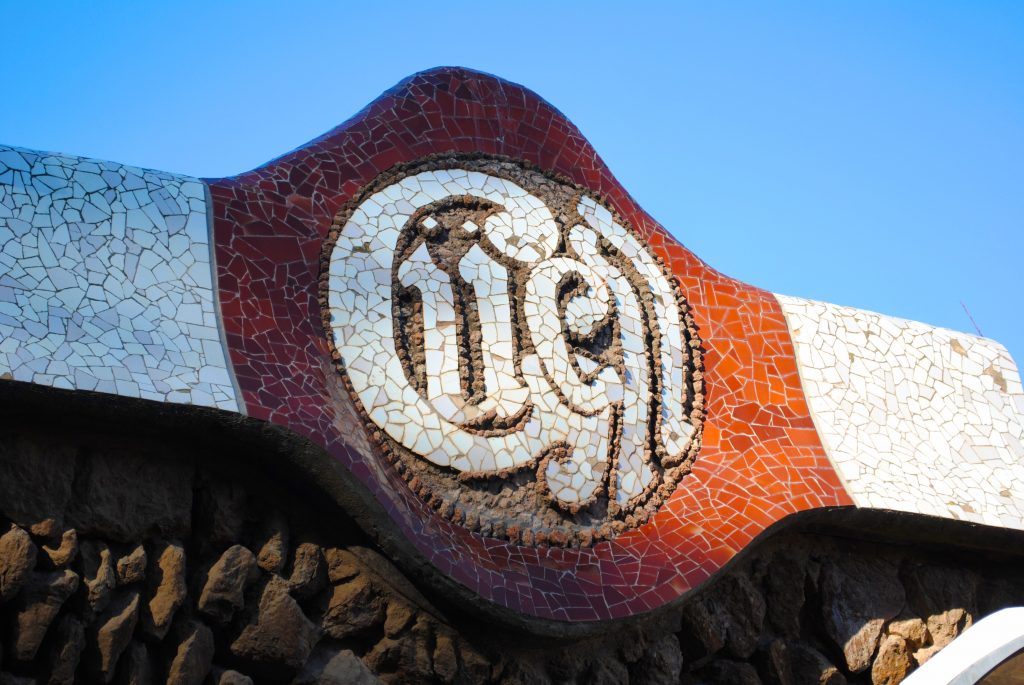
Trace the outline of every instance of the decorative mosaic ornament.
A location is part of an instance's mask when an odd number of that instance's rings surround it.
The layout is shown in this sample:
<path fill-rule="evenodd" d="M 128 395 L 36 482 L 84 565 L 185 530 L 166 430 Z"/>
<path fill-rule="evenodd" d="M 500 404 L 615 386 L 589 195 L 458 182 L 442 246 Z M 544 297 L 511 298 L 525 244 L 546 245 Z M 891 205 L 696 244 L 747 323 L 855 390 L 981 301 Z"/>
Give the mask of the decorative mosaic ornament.
<path fill-rule="evenodd" d="M 202 180 L 75 157 L 0 146 L 0 392 L 15 397 L 23 383 L 55 393 L 101 393 L 113 412 L 119 397 L 220 411 L 224 426 L 269 424 L 312 447 L 289 463 L 353 514 L 391 556 L 425 582 L 499 620 L 538 625 L 599 622 L 650 613 L 700 586 L 768 529 L 806 511 L 857 507 L 1024 530 L 1024 387 L 1009 352 L 993 341 L 858 310 L 776 295 L 730 278 L 701 261 L 639 207 L 569 120 L 530 90 L 479 72 L 444 67 L 408 77 L 333 131 L 255 170 L 230 178 Z"/>
<path fill-rule="evenodd" d="M 506 539 L 521 529 L 548 528 L 550 541 L 566 544 L 602 539 L 645 521 L 688 470 L 698 448 L 702 409 L 699 340 L 684 299 L 660 262 L 612 212 L 576 185 L 508 160 L 487 157 L 444 156 L 386 171 L 339 214 L 327 244 L 328 269 L 322 279 L 325 320 L 337 357 L 363 413 L 386 434 L 386 445 L 408 481 L 437 511 L 474 530 Z"/>

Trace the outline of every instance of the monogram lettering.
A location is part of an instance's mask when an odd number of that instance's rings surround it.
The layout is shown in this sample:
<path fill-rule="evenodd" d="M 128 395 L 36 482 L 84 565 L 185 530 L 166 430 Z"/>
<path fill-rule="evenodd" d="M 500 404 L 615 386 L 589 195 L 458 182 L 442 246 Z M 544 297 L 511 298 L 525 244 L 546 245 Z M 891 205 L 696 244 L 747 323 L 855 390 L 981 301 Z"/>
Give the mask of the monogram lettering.
<path fill-rule="evenodd" d="M 338 218 L 329 243 L 325 319 L 337 358 L 364 413 L 388 438 L 410 483 L 439 509 L 481 531 L 499 535 L 516 521 L 582 528 L 606 536 L 644 519 L 687 469 L 696 452 L 701 405 L 698 341 L 683 302 L 658 261 L 600 202 L 577 189 L 506 161 L 473 159 L 443 169 L 435 163 L 381 180 Z M 523 511 L 546 501 L 556 514 Z"/>

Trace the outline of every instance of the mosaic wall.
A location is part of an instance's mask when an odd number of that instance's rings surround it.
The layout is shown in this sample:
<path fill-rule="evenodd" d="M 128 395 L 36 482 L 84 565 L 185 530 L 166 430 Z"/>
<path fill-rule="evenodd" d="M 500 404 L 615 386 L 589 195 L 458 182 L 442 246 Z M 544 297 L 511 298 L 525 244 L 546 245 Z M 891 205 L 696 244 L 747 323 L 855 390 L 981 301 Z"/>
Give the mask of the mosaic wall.
<path fill-rule="evenodd" d="M 722 275 L 699 260 L 634 203 L 576 128 L 536 94 L 493 77 L 461 69 L 437 69 L 408 78 L 335 130 L 263 167 L 232 178 L 198 181 L 102 163 L 3 149 L 0 153 L 0 265 L 0 372 L 16 380 L 240 411 L 310 439 L 368 489 L 385 512 L 381 524 L 399 533 L 436 572 L 464 587 L 482 605 L 550 621 L 595 621 L 643 613 L 678 598 L 708 579 L 765 529 L 797 511 L 844 506 L 892 508 L 1024 528 L 1020 378 L 1005 351 L 992 343 L 861 312 L 776 296 Z"/>
<path fill-rule="evenodd" d="M 213 296 L 205 186 L 198 180 L 117 164 L 0 146 L 0 371 L 12 379 L 63 388 L 107 392 L 130 397 L 239 410 L 226 362 Z"/>
<path fill-rule="evenodd" d="M 804 386 L 819 433 L 848 491 L 859 506 L 929 514 L 1024 530 L 1024 396 L 1018 371 L 1005 348 L 990 340 L 845 307 L 780 296 L 795 342 Z"/>

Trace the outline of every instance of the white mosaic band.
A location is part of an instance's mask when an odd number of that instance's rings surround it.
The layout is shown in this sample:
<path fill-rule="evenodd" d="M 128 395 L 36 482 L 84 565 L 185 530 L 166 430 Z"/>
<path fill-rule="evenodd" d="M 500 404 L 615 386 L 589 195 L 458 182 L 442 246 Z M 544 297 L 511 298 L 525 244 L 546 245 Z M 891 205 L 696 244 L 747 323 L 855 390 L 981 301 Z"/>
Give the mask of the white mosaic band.
<path fill-rule="evenodd" d="M 1006 349 L 994 341 L 860 310 L 785 296 L 777 296 L 787 319 L 795 345 L 803 385 L 819 435 L 851 497 L 858 506 L 918 513 L 1024 530 L 1024 393 L 1017 368 Z"/>
<path fill-rule="evenodd" d="M 105 392 L 130 397 L 239 411 L 239 400 L 225 359 L 213 288 L 206 188 L 200 180 L 106 162 L 0 146 L 0 376 L 60 388 Z"/>

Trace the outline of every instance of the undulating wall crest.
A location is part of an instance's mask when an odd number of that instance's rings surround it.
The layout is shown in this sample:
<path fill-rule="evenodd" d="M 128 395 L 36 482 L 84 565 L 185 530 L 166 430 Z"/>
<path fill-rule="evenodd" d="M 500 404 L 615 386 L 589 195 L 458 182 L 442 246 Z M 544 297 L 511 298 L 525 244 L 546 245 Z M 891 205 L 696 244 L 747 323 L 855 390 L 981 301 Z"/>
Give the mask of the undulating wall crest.
<path fill-rule="evenodd" d="M 544 528 L 555 544 L 589 544 L 646 521 L 689 469 L 699 448 L 703 404 L 700 341 L 683 296 L 660 262 L 618 217 L 584 189 L 511 160 L 484 156 L 436 156 L 384 172 L 338 214 L 327 242 L 322 282 L 325 324 L 340 368 L 366 417 L 382 431 L 381 440 L 410 485 L 444 515 L 472 529 L 504 539 L 522 528 Z"/>

